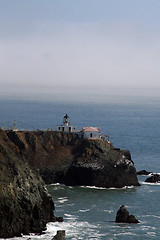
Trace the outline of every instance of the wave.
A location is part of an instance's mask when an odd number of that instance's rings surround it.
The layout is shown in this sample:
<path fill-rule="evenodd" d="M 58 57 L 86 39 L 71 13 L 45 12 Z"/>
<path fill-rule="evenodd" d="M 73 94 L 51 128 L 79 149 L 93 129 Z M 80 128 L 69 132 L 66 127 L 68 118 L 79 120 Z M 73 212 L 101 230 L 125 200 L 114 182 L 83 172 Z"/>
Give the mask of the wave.
<path fill-rule="evenodd" d="M 71 220 L 76 220 L 78 218 L 76 216 L 68 214 L 64 214 L 64 217 L 65 215 L 66 219 Z"/>
<path fill-rule="evenodd" d="M 68 201 L 68 198 L 66 197 L 59 197 L 58 200 L 59 203 L 63 203 Z"/>
<path fill-rule="evenodd" d="M 80 186 L 80 188 L 84 188 L 95 189 L 101 190 L 102 189 L 108 189 L 103 187 L 89 186 Z"/>
<path fill-rule="evenodd" d="M 136 187 L 132 185 L 130 186 L 125 186 L 121 188 L 112 187 L 108 188 L 103 187 L 91 186 L 84 186 L 86 185 L 78 186 L 69 186 L 59 183 L 54 183 L 47 186 L 64 186 L 72 189 L 72 188 L 76 187 L 85 188 L 93 189 L 102 190 L 112 190 L 117 189 L 115 190 L 128 189 L 134 188 Z"/>
<path fill-rule="evenodd" d="M 156 236 L 156 232 L 147 232 L 147 236 L 148 234 L 151 238 L 152 237 Z"/>
<path fill-rule="evenodd" d="M 157 186 L 155 185 L 159 186 L 160 184 L 160 182 L 152 183 L 141 181 L 140 180 L 140 184 L 143 185 L 150 185 Z"/>
<path fill-rule="evenodd" d="M 66 186 L 64 184 L 60 183 L 51 183 L 53 184 L 48 184 L 48 186 Z"/>
<path fill-rule="evenodd" d="M 124 232 L 122 233 L 117 233 L 113 235 L 115 236 L 119 236 L 128 235 L 137 236 L 137 234 L 132 232 Z"/>
<path fill-rule="evenodd" d="M 96 189 L 99 190 L 116 190 L 129 189 L 135 188 L 136 187 L 132 185 L 130 186 L 125 186 L 121 188 L 112 187 L 108 188 L 101 187 L 91 186 L 79 186 L 82 188 Z"/>
<path fill-rule="evenodd" d="M 80 209 L 79 212 L 86 212 L 90 211 L 90 209 Z"/>
<path fill-rule="evenodd" d="M 53 236 L 55 235 L 57 230 L 61 229 L 62 230 L 66 230 L 67 236 L 68 238 L 75 239 L 84 239 L 84 235 L 85 237 L 87 231 L 88 235 L 94 236 L 93 235 L 97 237 L 96 239 L 99 239 L 100 235 L 99 231 L 98 230 L 98 226 L 94 225 L 95 224 L 90 224 L 86 221 L 83 222 L 79 221 L 73 221 L 72 219 L 72 222 L 68 221 L 67 223 L 67 221 L 60 223 L 52 223 L 52 222 L 47 224 L 47 229 L 45 233 L 45 235 L 48 234 L 50 235 L 50 239 L 51 239 L 51 235 Z M 71 220 L 71 217 L 73 217 L 73 215 L 68 214 L 64 214 L 68 216 L 67 220 Z"/>
<path fill-rule="evenodd" d="M 142 217 L 149 217 L 160 218 L 160 216 L 154 215 L 142 215 Z M 151 228 L 156 229 L 154 227 Z M 151 227 L 151 226 L 150 225 L 150 227 Z"/>

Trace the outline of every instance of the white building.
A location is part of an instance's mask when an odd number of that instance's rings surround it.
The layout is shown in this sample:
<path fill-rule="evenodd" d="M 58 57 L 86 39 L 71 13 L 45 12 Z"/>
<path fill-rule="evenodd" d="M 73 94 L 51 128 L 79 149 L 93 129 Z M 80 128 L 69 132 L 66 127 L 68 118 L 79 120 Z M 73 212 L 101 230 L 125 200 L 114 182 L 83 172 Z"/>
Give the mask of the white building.
<path fill-rule="evenodd" d="M 15 119 L 13 125 L 12 130 L 14 131 L 18 131 L 16 121 Z"/>
<path fill-rule="evenodd" d="M 63 119 L 63 124 L 61 125 L 57 125 L 56 130 L 60 132 L 77 132 L 77 127 L 76 126 L 72 126 L 70 121 L 69 120 L 69 116 L 66 114 Z"/>
<path fill-rule="evenodd" d="M 79 129 L 78 131 L 76 126 L 72 126 L 70 120 L 69 121 L 69 116 L 66 114 L 63 119 L 63 124 L 61 125 L 57 125 L 56 130 L 56 131 L 61 132 L 70 132 L 78 134 L 80 138 L 93 139 L 101 139 L 109 141 L 109 136 L 107 135 L 102 135 L 101 132 L 100 128 L 96 127 L 91 127 L 93 126 L 87 127 L 83 127 L 80 131 Z"/>
<path fill-rule="evenodd" d="M 83 127 L 81 131 L 82 132 L 82 136 L 83 138 L 96 139 L 100 139 L 101 137 L 101 133 L 100 128 L 96 127 Z"/>

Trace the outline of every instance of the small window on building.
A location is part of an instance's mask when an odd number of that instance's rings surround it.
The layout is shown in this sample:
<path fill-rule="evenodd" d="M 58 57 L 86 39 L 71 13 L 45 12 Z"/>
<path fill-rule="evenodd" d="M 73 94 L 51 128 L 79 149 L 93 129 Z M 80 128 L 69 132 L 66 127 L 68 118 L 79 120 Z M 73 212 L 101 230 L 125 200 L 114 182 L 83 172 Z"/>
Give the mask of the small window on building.
<path fill-rule="evenodd" d="M 61 130 L 61 127 L 58 127 L 59 130 Z"/>
<path fill-rule="evenodd" d="M 93 135 L 94 134 L 90 133 L 90 137 L 93 137 Z"/>
<path fill-rule="evenodd" d="M 69 132 L 71 132 L 71 127 L 69 127 Z"/>
<path fill-rule="evenodd" d="M 64 127 L 62 127 L 62 131 L 64 131 Z"/>

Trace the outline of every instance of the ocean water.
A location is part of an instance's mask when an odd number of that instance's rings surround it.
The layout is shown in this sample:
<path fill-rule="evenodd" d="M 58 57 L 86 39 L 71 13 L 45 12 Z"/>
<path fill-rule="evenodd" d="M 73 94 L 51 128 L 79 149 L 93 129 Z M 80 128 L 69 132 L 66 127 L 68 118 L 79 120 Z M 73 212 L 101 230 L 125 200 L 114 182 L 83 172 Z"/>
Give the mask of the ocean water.
<path fill-rule="evenodd" d="M 60 101 L 52 100 L 48 101 L 28 100 L 21 100 L 0 98 L 0 126 L 5 128 L 12 127 L 14 119 L 16 120 L 18 129 L 44 129 L 51 128 L 54 130 L 57 124 L 61 124 L 64 114 L 68 114 L 73 125 L 76 125 L 79 129 L 83 126 L 96 126 L 100 127 L 103 133 L 110 135 L 110 140 L 115 147 L 130 150 L 133 161 L 137 170 L 145 169 L 153 172 L 160 173 L 160 97 L 140 97 L 129 99 L 110 99 L 103 97 L 97 99 L 79 99 L 79 101 Z M 160 184 L 148 184 L 144 182 L 146 177 L 140 175 L 139 180 L 142 186 L 138 187 L 132 187 L 120 189 L 107 189 L 84 186 L 72 187 L 56 184 L 47 186 L 48 189 L 54 200 L 56 209 L 55 215 L 64 217 L 64 223 L 49 223 L 46 230 L 43 235 L 36 235 L 24 236 L 20 238 L 13 238 L 17 240 L 32 239 L 51 239 L 55 234 L 58 229 L 66 229 L 66 239 L 81 239 L 85 240 L 90 239 L 107 239 L 111 240 L 122 239 L 160 239 L 160 205 L 159 201 L 160 197 Z M 122 204 L 126 206 L 131 215 L 133 213 L 140 222 L 139 224 L 118 224 L 114 222 L 117 211 Z"/>

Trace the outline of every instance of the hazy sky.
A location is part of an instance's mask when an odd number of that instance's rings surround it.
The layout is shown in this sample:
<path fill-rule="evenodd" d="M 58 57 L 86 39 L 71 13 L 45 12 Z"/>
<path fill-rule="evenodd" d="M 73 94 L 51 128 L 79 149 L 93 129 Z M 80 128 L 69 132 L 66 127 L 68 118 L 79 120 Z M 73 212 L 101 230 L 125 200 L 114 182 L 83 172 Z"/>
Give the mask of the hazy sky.
<path fill-rule="evenodd" d="M 0 0 L 0 88 L 11 86 L 20 86 L 38 88 L 72 87 L 83 88 L 101 88 L 106 90 L 110 87 L 151 87 L 155 88 L 160 87 L 160 0 L 13 0 Z"/>

